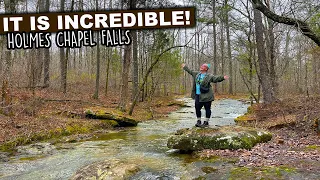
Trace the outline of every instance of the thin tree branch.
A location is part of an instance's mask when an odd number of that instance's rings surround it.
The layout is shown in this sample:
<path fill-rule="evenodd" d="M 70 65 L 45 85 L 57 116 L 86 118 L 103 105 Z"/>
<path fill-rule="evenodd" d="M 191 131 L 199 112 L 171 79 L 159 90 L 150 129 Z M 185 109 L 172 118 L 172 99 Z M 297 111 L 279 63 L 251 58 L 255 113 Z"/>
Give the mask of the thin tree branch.
<path fill-rule="evenodd" d="M 267 17 L 270 19 L 271 19 L 276 22 L 289 25 L 296 27 L 300 29 L 302 34 L 314 41 L 319 47 L 320 45 L 320 36 L 318 35 L 314 32 L 312 30 L 307 23 L 297 19 L 281 16 L 278 15 L 273 12 L 260 1 L 262 0 L 252 0 L 253 6 L 260 11 Z"/>

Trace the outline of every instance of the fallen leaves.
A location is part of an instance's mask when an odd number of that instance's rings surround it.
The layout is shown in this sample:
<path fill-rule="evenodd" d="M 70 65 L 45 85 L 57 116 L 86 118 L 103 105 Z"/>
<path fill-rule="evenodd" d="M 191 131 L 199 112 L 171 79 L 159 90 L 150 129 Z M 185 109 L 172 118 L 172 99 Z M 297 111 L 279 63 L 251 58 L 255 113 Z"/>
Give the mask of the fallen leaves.
<path fill-rule="evenodd" d="M 275 136 L 272 140 L 267 143 L 258 144 L 250 150 L 241 149 L 237 150 L 205 150 L 200 153 L 200 157 L 204 157 L 208 158 L 213 156 L 217 156 L 221 157 L 230 158 L 238 157 L 239 161 L 234 164 L 239 166 L 252 167 L 275 166 L 287 165 L 288 166 L 304 169 L 312 171 L 320 171 L 320 139 L 316 135 L 310 134 L 306 137 L 302 136 L 302 137 L 288 130 L 283 131 L 274 132 Z M 278 143 L 280 139 L 281 143 Z"/>

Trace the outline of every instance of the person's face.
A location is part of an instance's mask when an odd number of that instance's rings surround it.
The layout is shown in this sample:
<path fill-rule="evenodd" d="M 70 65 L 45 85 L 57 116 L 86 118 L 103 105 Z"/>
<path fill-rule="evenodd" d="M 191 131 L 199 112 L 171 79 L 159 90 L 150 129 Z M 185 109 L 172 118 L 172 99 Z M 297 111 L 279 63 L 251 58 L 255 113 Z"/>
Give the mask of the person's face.
<path fill-rule="evenodd" d="M 208 67 L 204 64 L 200 66 L 200 71 L 207 71 L 208 69 Z"/>

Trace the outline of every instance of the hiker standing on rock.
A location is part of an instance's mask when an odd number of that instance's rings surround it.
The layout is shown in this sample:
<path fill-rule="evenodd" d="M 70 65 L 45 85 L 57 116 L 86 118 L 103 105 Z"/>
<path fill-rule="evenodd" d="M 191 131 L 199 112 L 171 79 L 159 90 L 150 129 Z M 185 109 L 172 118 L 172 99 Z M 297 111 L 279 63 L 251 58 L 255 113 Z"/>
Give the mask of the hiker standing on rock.
<path fill-rule="evenodd" d="M 188 68 L 185 64 L 181 64 L 182 68 L 186 71 L 191 75 L 193 76 L 193 86 L 191 95 L 192 99 L 195 99 L 195 107 L 197 119 L 197 124 L 196 122 L 195 126 L 198 127 L 204 126 L 203 127 L 209 126 L 209 120 L 211 116 L 211 106 L 213 99 L 214 101 L 214 96 L 211 84 L 210 85 L 211 82 L 215 83 L 220 82 L 229 78 L 228 76 L 216 76 L 209 73 L 207 73 L 208 69 L 210 68 L 210 64 L 204 64 L 200 66 L 200 72 L 198 71 L 193 71 Z M 206 113 L 206 118 L 202 126 L 201 121 L 201 110 L 203 106 L 204 106 Z"/>

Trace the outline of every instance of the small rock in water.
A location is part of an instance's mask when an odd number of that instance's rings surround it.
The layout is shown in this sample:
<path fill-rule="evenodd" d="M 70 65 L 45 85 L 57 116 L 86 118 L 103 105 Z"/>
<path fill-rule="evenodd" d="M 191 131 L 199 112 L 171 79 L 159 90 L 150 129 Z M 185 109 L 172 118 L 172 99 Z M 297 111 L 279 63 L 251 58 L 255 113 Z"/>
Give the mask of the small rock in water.
<path fill-rule="evenodd" d="M 0 152 L 0 162 L 8 162 L 9 160 L 9 153 L 4 152 Z"/>
<path fill-rule="evenodd" d="M 165 152 L 168 154 L 172 154 L 177 153 L 181 150 L 175 149 L 171 149 Z"/>
<path fill-rule="evenodd" d="M 56 147 L 50 143 L 37 143 L 33 144 L 25 146 L 20 146 L 17 148 L 17 152 L 20 154 L 29 155 L 37 155 L 46 154 L 50 154 L 56 150 Z"/>

